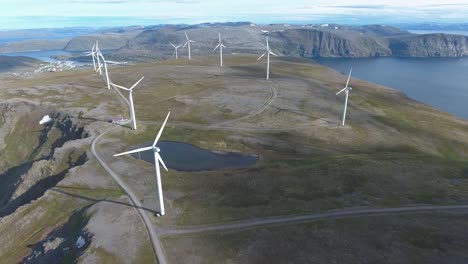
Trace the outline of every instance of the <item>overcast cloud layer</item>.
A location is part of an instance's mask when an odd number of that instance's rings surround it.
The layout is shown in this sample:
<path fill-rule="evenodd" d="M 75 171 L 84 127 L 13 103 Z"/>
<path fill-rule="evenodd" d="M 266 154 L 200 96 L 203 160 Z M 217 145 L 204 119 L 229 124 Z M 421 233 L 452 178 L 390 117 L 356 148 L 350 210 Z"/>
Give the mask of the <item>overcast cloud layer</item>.
<path fill-rule="evenodd" d="M 166 23 L 187 23 L 241 21 L 251 21 L 255 23 L 343 23 L 358 24 L 381 23 L 432 22 L 446 23 L 461 22 L 468 22 L 468 0 L 433 1 L 432 0 L 420 1 L 397 0 L 391 1 L 352 0 L 348 1 L 326 0 L 269 0 L 238 0 L 232 1 L 216 0 L 63 0 L 59 1 L 43 0 L 0 0 L 0 29 L 51 27 L 86 26 L 105 26 Z"/>

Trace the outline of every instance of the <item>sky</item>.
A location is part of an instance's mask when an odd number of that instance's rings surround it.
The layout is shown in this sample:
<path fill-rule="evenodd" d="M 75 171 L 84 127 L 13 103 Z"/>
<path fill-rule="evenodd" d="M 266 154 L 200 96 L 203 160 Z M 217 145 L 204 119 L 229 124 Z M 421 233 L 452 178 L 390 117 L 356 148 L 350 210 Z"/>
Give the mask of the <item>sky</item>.
<path fill-rule="evenodd" d="M 458 0 L 437 1 L 429 0 L 396 0 L 382 1 L 360 0 L 218 0 L 0 0 L 0 30 L 13 29 L 88 26 L 96 27 L 109 26 L 140 25 L 182 23 L 192 24 L 206 22 L 249 21 L 260 24 L 277 23 L 335 23 L 358 24 L 379 24 L 424 22 L 445 23 L 468 23 L 468 0 Z"/>

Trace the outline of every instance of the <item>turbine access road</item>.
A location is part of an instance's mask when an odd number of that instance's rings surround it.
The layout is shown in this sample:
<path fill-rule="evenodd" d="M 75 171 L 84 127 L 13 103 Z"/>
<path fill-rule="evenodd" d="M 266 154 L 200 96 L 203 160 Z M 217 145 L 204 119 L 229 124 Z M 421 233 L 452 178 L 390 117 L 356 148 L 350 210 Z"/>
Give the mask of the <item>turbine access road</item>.
<path fill-rule="evenodd" d="M 155 256 L 156 256 L 159 264 L 167 264 L 166 258 L 162 249 L 158 234 L 157 235 L 156 230 L 153 226 L 148 212 L 144 209 L 140 201 L 130 188 L 120 177 L 120 176 L 113 171 L 100 155 L 96 149 L 96 145 L 100 138 L 121 126 L 117 126 L 119 127 L 114 127 L 102 133 L 93 140 L 91 144 L 91 151 L 101 165 L 127 195 L 130 201 L 140 216 L 144 223 L 148 232 Z M 114 88 L 114 89 L 128 106 L 130 108 L 130 103 L 118 90 Z M 130 123 L 132 120 L 130 119 L 126 124 Z"/>
<path fill-rule="evenodd" d="M 271 92 L 270 96 L 264 103 L 261 107 L 254 111 L 244 116 L 235 119 L 229 120 L 215 124 L 208 126 L 211 128 L 222 128 L 227 127 L 224 125 L 234 122 L 250 118 L 259 114 L 266 110 L 277 97 L 278 94 L 277 89 L 273 84 L 272 82 L 267 80 L 266 83 L 269 87 Z"/>
<path fill-rule="evenodd" d="M 143 206 L 140 201 L 130 188 L 120 177 L 120 176 L 113 171 L 100 155 L 96 149 L 96 145 L 100 138 L 121 126 L 107 130 L 95 138 L 92 142 L 91 147 L 91 151 L 101 165 L 127 195 L 132 204 L 135 208 L 143 221 L 146 227 L 152 244 L 153 250 L 160 264 L 165 264 L 167 263 L 157 232 L 158 228 L 153 228 L 153 225 L 147 211 L 143 209 Z M 265 110 L 277 97 L 277 91 L 271 82 L 267 82 L 267 83 L 271 90 L 271 95 L 259 109 L 245 116 L 235 120 L 231 120 L 222 123 L 226 123 L 248 118 L 259 114 Z M 130 108 L 130 103 L 126 97 L 117 89 L 113 86 L 113 90 L 116 91 L 122 101 Z M 132 123 L 131 115 L 130 118 L 126 124 Z M 217 124 L 214 126 L 218 126 L 222 124 Z"/>
<path fill-rule="evenodd" d="M 96 148 L 97 143 L 103 136 L 120 127 L 118 126 L 105 131 L 93 140 L 91 146 L 91 151 L 101 165 L 114 180 L 125 192 L 134 206 L 146 226 L 154 251 L 159 263 L 163 264 L 167 263 L 161 244 L 159 237 L 161 236 L 180 235 L 197 233 L 230 230 L 254 228 L 260 226 L 274 226 L 292 224 L 298 224 L 321 220 L 347 218 L 365 216 L 375 216 L 401 214 L 416 214 L 442 212 L 455 212 L 464 211 L 468 212 L 468 205 L 463 205 L 441 206 L 430 205 L 390 208 L 374 208 L 352 209 L 337 210 L 321 213 L 293 216 L 283 216 L 248 220 L 222 224 L 217 224 L 175 229 L 167 229 L 156 226 L 151 221 L 149 212 L 144 209 L 140 201 L 136 196 L 128 185 L 114 172 L 100 155 Z M 232 120 L 210 125 L 202 125 L 174 122 L 170 124 L 177 126 L 190 127 L 202 129 L 233 129 L 237 130 L 243 128 L 224 126 L 228 123 L 252 117 L 261 113 L 270 106 L 277 96 L 277 90 L 271 81 L 266 81 L 271 90 L 271 95 L 260 108 L 242 117 Z M 114 89 L 119 95 L 122 100 L 130 107 L 129 101 L 116 89 Z M 260 130 L 251 128 L 250 128 L 247 130 Z M 157 123 L 155 122 L 144 122 L 147 123 Z M 127 124 L 133 121 L 129 120 Z"/>
<path fill-rule="evenodd" d="M 427 206 L 402 207 L 392 208 L 379 208 L 359 209 L 351 210 L 347 209 L 343 210 L 335 210 L 329 212 L 295 216 L 286 216 L 258 219 L 254 219 L 217 225 L 209 225 L 191 228 L 169 229 L 163 229 L 159 228 L 159 235 L 177 235 L 197 233 L 214 231 L 218 231 L 238 229 L 245 229 L 260 226 L 270 226 L 290 224 L 298 224 L 327 219 L 335 219 L 365 216 L 376 216 L 400 214 L 415 214 L 441 212 L 468 211 L 468 205 L 438 206 L 427 205 Z"/>

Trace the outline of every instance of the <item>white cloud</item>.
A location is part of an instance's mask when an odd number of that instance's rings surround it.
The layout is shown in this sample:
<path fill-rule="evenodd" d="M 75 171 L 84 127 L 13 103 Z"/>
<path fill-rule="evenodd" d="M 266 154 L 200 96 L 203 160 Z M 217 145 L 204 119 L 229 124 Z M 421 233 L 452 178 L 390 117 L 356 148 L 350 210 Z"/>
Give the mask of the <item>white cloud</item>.
<path fill-rule="evenodd" d="M 0 13 L 0 23 L 5 22 L 6 18 L 21 17 L 70 17 L 134 17 L 136 21 L 142 18 L 152 18 L 158 21 L 165 20 L 169 22 L 184 22 L 250 20 L 257 23 L 266 22 L 305 21 L 314 22 L 323 21 L 334 22 L 349 21 L 353 22 L 372 23 L 371 19 L 375 19 L 377 23 L 381 21 L 401 21 L 468 22 L 468 2 L 464 0 L 449 0 L 444 2 L 431 0 L 398 0 L 388 1 L 354 0 L 347 1 L 341 0 L 255 0 L 237 0 L 233 1 L 215 0 L 58 0 L 54 1 L 38 0 L 2 0 L 2 6 Z"/>

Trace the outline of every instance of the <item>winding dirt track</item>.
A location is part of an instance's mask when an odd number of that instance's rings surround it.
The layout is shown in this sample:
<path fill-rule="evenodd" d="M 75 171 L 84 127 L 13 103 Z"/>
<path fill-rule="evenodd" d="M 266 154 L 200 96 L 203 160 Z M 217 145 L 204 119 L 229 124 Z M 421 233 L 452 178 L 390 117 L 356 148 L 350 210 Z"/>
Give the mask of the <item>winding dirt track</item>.
<path fill-rule="evenodd" d="M 440 206 L 429 206 L 402 207 L 394 208 L 374 208 L 364 209 L 331 211 L 329 212 L 298 216 L 275 217 L 262 219 L 254 219 L 246 221 L 242 221 L 231 223 L 216 225 L 204 226 L 182 229 L 160 229 L 159 235 L 176 235 L 197 233 L 214 231 L 218 231 L 250 228 L 260 226 L 269 226 L 289 224 L 296 224 L 327 219 L 334 219 L 354 217 L 365 216 L 375 216 L 401 214 L 415 214 L 441 212 L 468 211 L 468 205 Z"/>
<path fill-rule="evenodd" d="M 268 86 L 269 86 L 271 93 L 269 98 L 265 101 L 263 105 L 256 110 L 244 116 L 234 119 L 211 125 L 207 126 L 213 128 L 221 128 L 226 126 L 224 125 L 234 122 L 250 118 L 259 114 L 266 110 L 277 97 L 278 93 L 277 94 L 277 90 L 272 81 L 267 80 L 265 81 Z"/>
<path fill-rule="evenodd" d="M 431 205 L 393 208 L 375 208 L 347 210 L 337 210 L 328 212 L 296 216 L 285 216 L 260 219 L 255 219 L 223 224 L 208 225 L 188 228 L 170 229 L 165 229 L 152 224 L 150 217 L 149 212 L 144 210 L 140 201 L 132 191 L 130 187 L 113 171 L 96 150 L 96 146 L 100 138 L 121 126 L 119 126 L 108 130 L 98 136 L 92 141 L 91 150 L 101 165 L 124 191 L 127 195 L 142 219 L 148 231 L 155 254 L 160 264 L 166 264 L 167 262 L 160 241 L 159 236 L 179 235 L 205 232 L 229 230 L 253 228 L 260 226 L 272 226 L 290 224 L 297 224 L 321 220 L 365 216 L 372 216 L 402 214 L 416 214 L 427 213 L 468 211 L 468 205 L 438 206 Z M 277 92 L 276 88 L 271 81 L 266 81 L 271 90 L 271 95 L 261 107 L 245 116 L 224 122 L 211 125 L 200 125 L 188 123 L 183 123 L 173 122 L 172 125 L 202 129 L 226 129 L 243 130 L 244 128 L 225 126 L 229 123 L 252 117 L 261 113 L 277 98 Z M 121 92 L 115 89 L 118 94 L 129 107 L 129 101 L 123 96 Z M 157 123 L 155 122 L 144 122 L 147 123 Z M 127 124 L 133 121 L 129 120 Z M 245 130 L 251 130 L 246 127 Z"/>
<path fill-rule="evenodd" d="M 93 140 L 91 146 L 91 151 L 101 165 L 114 180 L 125 192 L 139 214 L 145 225 L 152 243 L 153 249 L 160 264 L 166 264 L 167 262 L 156 230 L 161 230 L 158 228 L 153 228 L 153 225 L 147 211 L 144 210 L 140 201 L 127 184 L 113 171 L 96 150 L 96 145 L 100 138 L 120 127 L 114 127 L 102 133 Z M 271 95 L 260 108 L 249 114 L 240 118 L 216 124 L 214 127 L 229 129 L 233 128 L 223 126 L 226 124 L 251 117 L 252 117 L 261 113 L 277 98 L 277 91 L 274 85 L 270 81 L 266 81 L 271 90 Z M 122 101 L 130 108 L 130 103 L 126 97 L 117 89 L 113 87 L 113 89 L 119 96 Z M 184 124 L 187 126 L 198 126 L 194 124 Z M 132 123 L 131 117 L 126 124 Z"/>
<path fill-rule="evenodd" d="M 120 128 L 120 126 L 109 129 L 95 138 L 92 142 L 91 147 L 91 151 L 101 165 L 127 195 L 130 201 L 134 207 L 137 211 L 144 223 L 148 232 L 153 249 L 156 256 L 159 264 L 167 264 L 166 258 L 162 249 L 158 234 L 156 233 L 156 229 L 154 228 L 150 218 L 149 212 L 143 209 L 142 210 L 143 206 L 140 201 L 137 197 L 132 191 L 130 187 L 113 171 L 100 155 L 96 149 L 97 141 L 105 135 L 116 129 Z M 130 107 L 129 101 L 116 89 L 114 89 L 124 101 Z M 131 122 L 133 120 L 129 120 L 127 124 Z"/>

